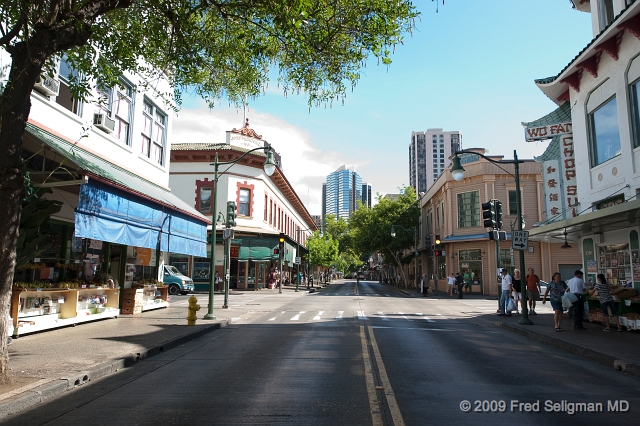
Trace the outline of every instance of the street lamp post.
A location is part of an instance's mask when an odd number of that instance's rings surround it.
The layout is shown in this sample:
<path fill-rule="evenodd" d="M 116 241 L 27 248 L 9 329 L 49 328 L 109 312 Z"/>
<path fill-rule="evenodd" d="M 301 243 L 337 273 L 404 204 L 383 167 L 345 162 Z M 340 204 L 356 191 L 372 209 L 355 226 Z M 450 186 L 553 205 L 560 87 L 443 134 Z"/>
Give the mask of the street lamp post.
<path fill-rule="evenodd" d="M 417 246 L 417 225 L 414 229 L 414 259 L 415 273 L 416 287 L 417 289 L 419 283 L 418 270 L 418 264 L 417 259 L 418 255 Z M 400 225 L 392 225 L 391 232 L 391 236 L 394 237 L 396 236 L 395 228 L 398 227 L 403 229 L 407 232 L 409 230 Z"/>
<path fill-rule="evenodd" d="M 252 149 L 246 152 L 234 161 L 222 162 L 218 162 L 218 154 L 216 151 L 215 161 L 210 165 L 214 165 L 214 171 L 213 207 L 213 213 L 212 217 L 215 218 L 217 213 L 217 198 L 219 174 L 219 166 L 224 165 L 230 166 L 221 173 L 223 174 L 227 171 L 236 163 L 250 153 L 256 151 L 261 150 L 265 151 L 266 157 L 263 167 L 266 174 L 270 176 L 275 172 L 276 164 L 273 153 L 273 148 L 270 146 L 266 146 Z M 213 311 L 215 282 L 216 242 L 216 236 L 217 230 L 216 224 L 217 220 L 214 220 L 212 226 L 211 253 L 210 289 L 209 294 L 208 309 L 207 313 L 202 319 L 215 320 L 216 318 Z"/>
<path fill-rule="evenodd" d="M 518 225 L 518 230 L 522 232 L 523 224 L 522 201 L 521 194 L 519 168 L 520 161 L 518 159 L 516 150 L 514 150 L 514 158 L 513 162 L 514 168 L 514 174 L 504 169 L 502 170 L 515 177 L 516 193 L 516 198 Z M 473 151 L 463 151 L 465 150 L 455 152 L 452 164 L 451 173 L 456 181 L 460 181 L 464 176 L 464 169 L 461 164 L 459 156 L 461 154 L 468 153 L 479 156 L 496 165 L 501 168 L 498 161 L 493 160 L 480 153 Z M 529 319 L 528 314 L 526 290 L 522 292 L 522 319 L 519 320 L 519 324 L 524 325 L 533 325 L 533 322 Z M 524 273 L 525 269 L 524 250 L 519 250 L 520 269 Z"/>

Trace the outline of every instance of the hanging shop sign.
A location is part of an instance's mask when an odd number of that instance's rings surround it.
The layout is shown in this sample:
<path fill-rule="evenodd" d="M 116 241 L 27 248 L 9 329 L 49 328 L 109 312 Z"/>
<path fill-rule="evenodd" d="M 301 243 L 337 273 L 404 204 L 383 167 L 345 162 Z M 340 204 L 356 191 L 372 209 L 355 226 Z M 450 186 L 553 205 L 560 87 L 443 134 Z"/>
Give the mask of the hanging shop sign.
<path fill-rule="evenodd" d="M 566 217 L 574 217 L 578 215 L 578 194 L 575 159 L 574 154 L 574 145 L 572 135 L 561 137 L 561 144 L 560 146 L 563 170 L 564 186 L 564 197 L 566 204 Z"/>
<path fill-rule="evenodd" d="M 560 177 L 560 172 L 559 161 L 555 159 L 553 160 L 548 160 L 543 162 L 543 180 L 545 199 L 546 218 L 547 222 L 552 222 L 564 219 L 564 214 L 562 190 L 562 181 Z"/>
<path fill-rule="evenodd" d="M 525 133 L 525 139 L 527 142 L 531 142 L 549 139 L 553 138 L 555 136 L 570 134 L 572 133 L 572 122 L 565 122 L 567 123 L 562 123 L 540 126 L 532 127 L 528 127 L 524 129 Z"/>

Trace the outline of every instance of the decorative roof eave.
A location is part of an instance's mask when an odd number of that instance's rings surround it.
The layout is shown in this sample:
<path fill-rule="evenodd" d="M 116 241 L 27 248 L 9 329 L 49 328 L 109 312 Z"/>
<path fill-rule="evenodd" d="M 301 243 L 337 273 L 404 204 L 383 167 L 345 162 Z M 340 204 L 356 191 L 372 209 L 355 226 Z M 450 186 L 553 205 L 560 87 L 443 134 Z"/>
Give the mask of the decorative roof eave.
<path fill-rule="evenodd" d="M 253 129 L 249 128 L 249 120 L 247 117 L 244 126 L 239 129 L 233 128 L 231 132 L 243 135 L 244 136 L 255 138 L 260 140 L 262 139 L 262 135 L 258 135 Z"/>
<path fill-rule="evenodd" d="M 532 127 L 550 125 L 569 122 L 572 120 L 571 113 L 571 108 L 569 102 L 564 102 L 560 107 L 548 114 L 536 120 L 529 122 L 521 122 L 523 127 Z"/>
<path fill-rule="evenodd" d="M 564 69 L 557 76 L 534 80 L 535 84 L 553 101 L 560 105 L 568 99 L 568 92 L 570 87 L 579 92 L 582 73 L 585 70 L 596 77 L 602 51 L 617 61 L 619 48 L 624 34 L 626 30 L 640 39 L 640 2 L 634 2 L 618 14 L 611 23 L 574 57 Z"/>

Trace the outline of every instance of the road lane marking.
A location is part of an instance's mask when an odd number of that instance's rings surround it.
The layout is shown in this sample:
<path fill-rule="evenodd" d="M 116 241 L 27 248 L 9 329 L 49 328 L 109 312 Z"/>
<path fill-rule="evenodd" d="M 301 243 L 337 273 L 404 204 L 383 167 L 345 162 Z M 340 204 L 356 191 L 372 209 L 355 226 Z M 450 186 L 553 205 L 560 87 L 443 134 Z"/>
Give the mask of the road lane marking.
<path fill-rule="evenodd" d="M 317 315 L 313 317 L 313 320 L 320 320 L 322 315 L 325 312 L 323 311 L 319 311 Z"/>
<path fill-rule="evenodd" d="M 275 321 L 276 317 L 274 317 L 269 319 L 267 320 L 269 321 Z"/>
<path fill-rule="evenodd" d="M 379 350 L 377 344 L 373 330 L 373 329 L 370 325 L 368 328 L 369 333 L 369 337 L 374 354 L 379 374 L 386 398 L 388 407 L 392 418 L 393 424 L 396 426 L 404 426 L 404 422 L 390 382 Z"/>
<path fill-rule="evenodd" d="M 426 320 L 428 322 L 433 322 L 431 323 L 435 322 L 435 321 L 423 315 L 425 314 L 422 313 L 417 313 L 415 314 L 421 317 L 421 318 Z"/>
<path fill-rule="evenodd" d="M 294 321 L 296 321 L 300 319 L 300 315 L 306 313 L 306 311 L 301 311 L 289 320 Z"/>
<path fill-rule="evenodd" d="M 389 319 L 381 312 L 377 312 L 378 318 L 379 316 L 382 320 L 389 321 Z"/>
<path fill-rule="evenodd" d="M 336 319 L 342 319 L 343 317 L 344 311 L 338 311 L 338 313 L 336 317 Z"/>
<path fill-rule="evenodd" d="M 379 404 L 375 388 L 372 366 L 366 339 L 364 326 L 360 326 L 361 341 L 365 374 L 365 378 L 369 402 L 372 421 L 373 426 L 382 426 L 383 424 L 379 408 Z"/>
<path fill-rule="evenodd" d="M 398 314 L 402 316 L 402 318 L 406 319 L 407 320 L 411 320 L 406 316 L 405 316 L 403 312 L 399 312 Z"/>
<path fill-rule="evenodd" d="M 367 316 L 365 315 L 364 311 L 357 311 L 358 318 L 362 320 L 368 320 Z"/>
<path fill-rule="evenodd" d="M 434 331 L 454 331 L 456 330 L 450 329 L 429 328 L 413 327 L 406 327 L 384 326 L 372 326 L 373 328 L 382 329 L 390 329 L 409 330 L 413 330 Z"/>

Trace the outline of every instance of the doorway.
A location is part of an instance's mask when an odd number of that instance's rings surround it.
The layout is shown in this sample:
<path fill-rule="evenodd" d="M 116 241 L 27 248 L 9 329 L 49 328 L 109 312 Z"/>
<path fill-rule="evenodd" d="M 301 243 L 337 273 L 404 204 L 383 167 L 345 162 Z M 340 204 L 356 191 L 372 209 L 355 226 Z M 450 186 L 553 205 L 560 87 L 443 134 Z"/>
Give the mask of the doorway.
<path fill-rule="evenodd" d="M 470 282 L 470 292 L 477 294 L 482 294 L 482 261 L 462 261 L 460 264 L 460 272 L 463 276 L 468 271 L 471 277 Z"/>

